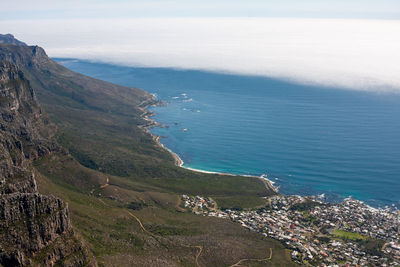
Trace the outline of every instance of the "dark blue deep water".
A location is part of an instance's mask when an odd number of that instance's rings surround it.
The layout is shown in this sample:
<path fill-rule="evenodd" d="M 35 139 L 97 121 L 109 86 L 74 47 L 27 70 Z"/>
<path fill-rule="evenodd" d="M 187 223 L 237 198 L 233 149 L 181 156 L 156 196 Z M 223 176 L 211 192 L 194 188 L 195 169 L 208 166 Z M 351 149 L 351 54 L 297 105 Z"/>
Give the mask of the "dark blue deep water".
<path fill-rule="evenodd" d="M 75 71 L 97 78 L 123 85 L 141 88 L 151 93 L 157 94 L 158 98 L 167 102 L 167 106 L 154 108 L 156 121 L 169 125 L 169 128 L 157 128 L 152 130 L 154 134 L 169 136 L 160 140 L 183 159 L 185 166 L 203 170 L 241 174 L 260 175 L 266 173 L 270 179 L 280 186 L 280 191 L 287 194 L 325 194 L 328 199 L 335 200 L 350 196 L 365 201 L 373 206 L 393 205 L 400 206 L 400 94 L 383 94 L 299 85 L 269 78 L 221 74 L 198 71 L 189 71 L 159 68 L 126 67 L 82 61 L 64 61 L 63 65 Z"/>

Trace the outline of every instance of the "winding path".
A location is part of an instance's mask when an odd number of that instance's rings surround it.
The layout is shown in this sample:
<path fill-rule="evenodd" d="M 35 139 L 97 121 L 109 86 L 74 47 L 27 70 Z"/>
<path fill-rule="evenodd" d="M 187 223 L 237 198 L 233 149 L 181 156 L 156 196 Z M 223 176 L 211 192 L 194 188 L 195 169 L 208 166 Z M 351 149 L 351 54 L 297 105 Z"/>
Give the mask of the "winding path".
<path fill-rule="evenodd" d="M 105 184 L 100 186 L 101 189 L 105 188 L 105 187 L 109 186 L 109 179 L 110 178 L 106 177 L 106 183 Z"/>
<path fill-rule="evenodd" d="M 270 256 L 266 258 L 262 259 L 242 259 L 240 260 L 236 263 L 230 266 L 231 267 L 235 267 L 246 266 L 241 264 L 244 262 L 247 261 L 258 261 L 258 262 L 271 260 L 272 259 L 273 251 L 272 253 L 272 248 L 270 248 Z"/>
<path fill-rule="evenodd" d="M 195 248 L 199 249 L 198 253 L 196 255 L 195 262 L 197 267 L 200 267 L 199 261 L 198 261 L 201 254 L 202 254 L 203 250 L 203 246 L 198 246 L 182 245 L 185 247 L 191 248 Z"/>
<path fill-rule="evenodd" d="M 146 229 L 140 219 L 135 215 L 131 212 L 127 210 L 127 213 L 132 217 L 139 223 L 140 227 L 143 232 L 148 234 L 153 237 L 156 238 L 157 241 L 160 242 L 157 238 L 158 237 Z M 199 263 L 199 258 L 201 255 L 203 251 L 203 246 L 197 245 L 199 246 L 182 245 L 185 247 L 191 248 L 195 248 L 199 249 L 198 253 L 196 254 L 195 261 L 197 267 L 201 267 Z M 104 188 L 108 186 L 109 186 L 109 179 L 107 176 L 106 184 L 105 184 L 99 187 L 102 188 Z M 107 206 L 108 206 L 104 201 L 99 198 L 97 198 L 101 203 Z"/>
<path fill-rule="evenodd" d="M 144 232 L 154 237 L 155 237 L 155 235 L 147 230 L 144 226 L 139 218 L 131 212 L 129 211 L 127 211 L 129 215 L 135 219 L 139 224 L 143 232 Z M 202 254 L 203 250 L 203 246 L 194 246 L 184 245 L 185 247 L 194 248 L 198 248 L 199 250 L 199 251 L 196 255 L 195 261 L 197 266 L 198 267 L 200 267 L 199 261 L 198 261 L 201 254 Z"/>
<path fill-rule="evenodd" d="M 135 219 L 139 224 L 143 232 L 144 232 L 152 236 L 154 236 L 154 234 L 148 231 L 144 226 L 138 217 L 129 211 L 126 212 L 132 217 L 135 218 Z"/>
<path fill-rule="evenodd" d="M 200 265 L 198 261 L 199 258 L 202 253 L 203 249 L 203 246 L 191 246 L 194 247 L 199 248 L 199 251 L 196 256 L 196 265 L 199 267 L 200 267 Z"/>

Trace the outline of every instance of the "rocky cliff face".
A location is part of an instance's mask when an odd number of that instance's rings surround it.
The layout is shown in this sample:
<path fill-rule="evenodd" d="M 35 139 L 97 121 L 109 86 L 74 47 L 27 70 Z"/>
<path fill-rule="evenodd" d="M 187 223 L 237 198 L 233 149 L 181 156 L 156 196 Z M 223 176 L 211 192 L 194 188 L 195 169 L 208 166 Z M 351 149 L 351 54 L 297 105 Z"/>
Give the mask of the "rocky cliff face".
<path fill-rule="evenodd" d="M 43 114 L 37 100 L 36 95 L 29 82 L 15 64 L 5 61 L 0 61 L 0 266 L 51 266 L 57 264 L 65 266 L 79 266 L 89 263 L 88 254 L 80 242 L 75 236 L 69 220 L 68 206 L 61 200 L 52 196 L 39 195 L 37 190 L 34 171 L 31 164 L 34 159 L 53 152 L 63 150 L 51 140 L 54 129 Z"/>
<path fill-rule="evenodd" d="M 25 43 L 18 40 L 11 34 L 0 34 L 0 44 L 6 44 L 19 45 L 26 46 L 26 44 Z"/>
<path fill-rule="evenodd" d="M 0 123 L 0 148 L 1 154 L 0 163 L 0 194 L 17 192 L 30 193 L 36 192 L 36 188 L 32 173 L 29 169 L 30 161 L 42 155 L 48 154 L 52 150 L 58 149 L 57 145 L 47 140 L 50 136 L 50 125 L 43 117 L 34 92 L 29 83 L 15 65 L 3 61 L 0 65 L 0 110 L 1 114 Z M 48 129 L 45 128 L 49 125 Z"/>
<path fill-rule="evenodd" d="M 43 48 L 36 46 L 8 45 L 0 43 L 0 61 L 7 61 L 16 64 L 29 80 L 35 89 L 42 105 L 47 108 L 56 104 L 61 104 L 64 106 L 82 107 L 88 109 L 98 110 L 109 113 L 110 112 L 121 114 L 132 117 L 132 115 L 139 114 L 137 117 L 141 124 L 145 123 L 141 117 L 143 110 L 139 107 L 155 102 L 153 97 L 149 94 L 139 89 L 120 86 L 91 78 L 71 71 L 58 64 L 47 56 Z"/>
<path fill-rule="evenodd" d="M 52 63 L 51 59 L 47 56 L 43 48 L 36 46 L 17 45 L 13 45 L 3 44 L 0 41 L 0 61 L 12 62 L 20 67 L 24 66 L 31 67 L 38 67 L 42 64 L 48 63 Z"/>

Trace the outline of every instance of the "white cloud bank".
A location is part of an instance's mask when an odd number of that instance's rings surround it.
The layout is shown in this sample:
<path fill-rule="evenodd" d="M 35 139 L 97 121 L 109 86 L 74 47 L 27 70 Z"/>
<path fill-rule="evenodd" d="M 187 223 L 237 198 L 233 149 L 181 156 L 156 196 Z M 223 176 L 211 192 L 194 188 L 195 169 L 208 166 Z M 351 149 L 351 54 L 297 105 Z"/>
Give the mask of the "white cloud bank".
<path fill-rule="evenodd" d="M 246 18 L 162 18 L 156 19 L 133 19 L 103 20 L 98 19 L 84 20 L 62 20 L 0 21 L 0 33 L 11 32 L 18 38 L 30 44 L 37 44 L 45 48 L 51 57 L 72 57 L 135 66 L 168 67 L 217 71 L 266 76 L 293 80 L 298 82 L 341 87 L 360 90 L 387 91 L 400 92 L 400 20 L 302 19 Z"/>

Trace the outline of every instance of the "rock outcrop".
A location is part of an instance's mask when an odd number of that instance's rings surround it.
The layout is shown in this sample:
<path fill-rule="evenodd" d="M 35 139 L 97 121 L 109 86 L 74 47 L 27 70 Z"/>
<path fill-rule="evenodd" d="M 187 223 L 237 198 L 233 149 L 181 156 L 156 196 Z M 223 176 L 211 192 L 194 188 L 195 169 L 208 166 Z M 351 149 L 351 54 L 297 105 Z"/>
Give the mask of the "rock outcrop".
<path fill-rule="evenodd" d="M 0 34 L 0 44 L 8 44 L 17 45 L 26 46 L 26 44 L 25 43 L 18 40 L 11 34 Z"/>
<path fill-rule="evenodd" d="M 15 64 L 20 68 L 24 66 L 28 67 L 32 67 L 39 68 L 43 65 L 47 63 L 51 64 L 52 63 L 54 64 L 44 51 L 44 49 L 38 46 L 31 46 L 0 44 L 0 61 L 4 61 L 11 62 Z"/>
<path fill-rule="evenodd" d="M 56 264 L 63 266 L 74 266 L 91 265 L 88 253 L 74 233 L 70 223 L 68 207 L 62 200 L 52 196 L 40 195 L 37 190 L 35 175 L 32 165 L 33 160 L 53 152 L 63 150 L 51 139 L 55 129 L 42 113 L 40 106 L 37 101 L 35 92 L 24 75 L 15 64 L 7 61 L 0 61 L 0 266 L 52 266 Z"/>

